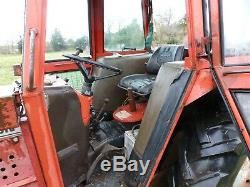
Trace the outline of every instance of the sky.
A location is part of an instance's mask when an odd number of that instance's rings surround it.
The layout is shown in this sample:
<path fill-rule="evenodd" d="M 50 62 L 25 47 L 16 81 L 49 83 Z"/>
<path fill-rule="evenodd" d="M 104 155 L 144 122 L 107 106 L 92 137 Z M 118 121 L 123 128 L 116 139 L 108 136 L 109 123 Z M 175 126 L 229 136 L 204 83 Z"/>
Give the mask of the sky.
<path fill-rule="evenodd" d="M 3 45 L 7 43 L 12 43 L 10 42 L 15 41 L 22 35 L 24 28 L 24 0 L 0 0 L 0 26 L 1 24 L 0 33 L 0 45 Z"/>
<path fill-rule="evenodd" d="M 250 23 L 249 25 L 250 16 L 249 12 L 250 8 L 250 1 L 248 0 L 237 0 L 237 3 L 235 3 L 235 0 L 223 0 L 223 4 L 224 16 L 225 17 L 224 22 L 224 27 L 226 40 L 225 40 L 227 45 L 231 47 L 236 47 L 239 45 L 245 44 L 249 45 L 250 43 Z M 235 11 L 235 10 L 241 10 L 236 12 Z"/>
<path fill-rule="evenodd" d="M 86 0 L 48 0 L 47 21 L 47 40 L 49 41 L 52 33 L 57 27 L 61 32 L 65 39 L 70 39 L 68 38 L 76 39 L 84 35 L 88 35 L 87 2 Z M 11 44 L 13 41 L 15 44 L 23 33 L 24 27 L 24 14 L 25 0 L 0 0 L 0 22 L 1 26 L 0 31 L 0 45 Z M 139 21 L 142 21 L 141 14 L 138 10 L 140 8 L 140 4 L 141 0 L 106 0 L 105 15 L 108 21 L 114 25 L 123 24 L 127 24 L 134 18 L 140 18 Z M 172 9 L 175 16 L 173 17 L 177 20 L 183 17 L 185 13 L 185 0 L 153 0 L 154 13 L 162 13 L 167 10 Z M 113 7 L 121 7 L 117 9 Z M 114 27 L 113 29 L 115 30 L 118 28 Z M 131 6 L 132 3 L 135 6 Z"/>

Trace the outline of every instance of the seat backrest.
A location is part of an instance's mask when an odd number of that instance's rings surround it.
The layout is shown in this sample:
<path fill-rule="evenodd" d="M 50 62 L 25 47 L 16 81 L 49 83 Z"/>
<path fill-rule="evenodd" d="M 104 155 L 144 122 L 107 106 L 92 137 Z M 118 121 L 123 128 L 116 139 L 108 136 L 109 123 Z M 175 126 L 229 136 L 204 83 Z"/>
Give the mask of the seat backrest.
<path fill-rule="evenodd" d="M 182 61 L 183 60 L 185 56 L 184 55 L 185 50 L 184 45 L 167 45 L 157 48 L 157 49 L 152 55 L 150 59 L 148 61 L 146 67 L 148 73 L 153 74 L 157 74 L 159 70 L 162 65 L 163 64 L 167 62 L 180 61 Z"/>

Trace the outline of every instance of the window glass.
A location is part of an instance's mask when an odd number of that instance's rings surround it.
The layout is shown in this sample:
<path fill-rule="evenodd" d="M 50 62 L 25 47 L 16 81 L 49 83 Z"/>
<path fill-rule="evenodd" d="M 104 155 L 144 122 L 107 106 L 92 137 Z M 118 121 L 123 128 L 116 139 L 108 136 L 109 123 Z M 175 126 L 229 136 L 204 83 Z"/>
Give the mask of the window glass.
<path fill-rule="evenodd" d="M 143 25 L 141 5 L 141 0 L 125 0 L 127 1 L 119 0 L 104 0 L 105 4 L 104 5 L 104 15 L 105 21 L 104 19 L 105 45 L 105 50 L 112 51 L 120 51 L 124 49 L 129 48 L 144 49 L 144 38 Z"/>
<path fill-rule="evenodd" d="M 74 53 L 76 47 L 81 47 L 84 51 L 83 55 L 89 55 L 89 38 L 88 9 L 87 0 L 73 0 L 75 1 L 67 0 L 48 0 L 47 20 L 46 37 L 46 60 L 57 59 L 63 59 L 62 54 L 69 53 Z"/>
<path fill-rule="evenodd" d="M 186 44 L 187 46 L 187 30 L 186 13 L 185 0 L 176 0 L 172 1 L 160 0 L 152 0 L 153 6 L 153 13 L 154 31 L 153 48 L 163 45 L 168 44 Z"/>
<path fill-rule="evenodd" d="M 13 64 L 20 64 L 22 61 L 23 42 L 24 34 L 24 16 L 25 4 L 25 0 L 0 0 L 0 21 L 1 25 L 0 30 L 0 85 L 8 85 L 14 82 L 18 78 L 13 75 Z M 0 93 L 5 89 L 0 87 Z"/>
<path fill-rule="evenodd" d="M 222 12 L 223 24 L 222 22 L 223 28 L 224 38 L 223 40 L 224 48 L 225 64 L 231 64 L 250 63 L 250 26 L 249 22 L 250 18 L 250 0 L 222 0 Z"/>

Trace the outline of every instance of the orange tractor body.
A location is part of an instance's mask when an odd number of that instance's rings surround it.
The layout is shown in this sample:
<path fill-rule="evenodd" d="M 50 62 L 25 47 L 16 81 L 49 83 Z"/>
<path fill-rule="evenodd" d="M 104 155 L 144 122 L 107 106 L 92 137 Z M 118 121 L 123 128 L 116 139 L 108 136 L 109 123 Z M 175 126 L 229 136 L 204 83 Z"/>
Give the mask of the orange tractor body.
<path fill-rule="evenodd" d="M 97 100 L 95 94 L 75 92 L 68 88 L 45 88 L 44 77 L 47 74 L 80 70 L 85 81 L 91 86 L 100 80 L 94 76 L 96 67 L 110 71 L 119 76 L 125 69 L 96 61 L 101 58 L 108 58 L 114 54 L 104 49 L 104 0 L 88 0 L 88 7 L 90 24 L 89 28 L 90 34 L 91 58 L 78 57 L 79 53 L 72 55 L 65 55 L 64 60 L 45 61 L 46 22 L 47 0 L 26 0 L 25 34 L 22 69 L 22 81 L 21 88 L 17 91 L 0 97 L 0 186 L 50 186 L 56 187 L 73 184 L 82 185 L 95 184 L 94 179 L 90 182 L 95 173 L 93 163 L 97 161 L 98 155 L 91 157 L 92 151 L 81 152 L 82 147 L 91 145 L 97 138 L 90 138 L 102 127 L 94 128 L 102 123 L 102 113 L 105 108 L 105 104 L 117 98 L 110 97 L 97 111 L 95 117 L 91 111 L 94 104 Z M 245 55 L 233 54 L 227 56 L 224 49 L 230 44 L 224 42 L 227 30 L 223 24 L 227 14 L 223 14 L 225 0 L 210 0 L 206 1 L 186 0 L 188 43 L 188 53 L 181 67 L 176 63 L 180 71 L 174 75 L 168 85 L 168 79 L 161 81 L 160 75 L 167 76 L 163 66 L 157 76 L 155 86 L 149 99 L 145 102 L 135 104 L 132 96 L 130 96 L 130 104 L 111 110 L 115 123 L 125 123 L 122 128 L 130 128 L 136 122 L 142 123 L 130 159 L 151 160 L 149 168 L 144 176 L 138 177 L 138 173 L 130 172 L 120 179 L 121 185 L 136 186 L 149 186 L 154 184 L 161 169 L 163 160 L 173 152 L 173 142 L 179 128 L 190 123 L 186 122 L 180 125 L 182 117 L 186 110 L 216 90 L 238 133 L 245 151 L 245 155 L 250 155 L 250 112 L 249 108 L 250 90 L 250 51 L 247 47 Z M 151 0 L 141 0 L 144 34 L 145 38 L 149 35 L 152 9 Z M 78 108 L 77 112 L 74 111 L 70 119 L 64 118 L 75 124 L 79 122 L 82 126 L 66 127 L 68 132 L 58 130 L 53 123 L 60 123 L 58 118 L 67 115 L 73 108 Z M 153 113 L 159 109 L 149 109 L 155 104 L 154 95 L 158 83 L 163 90 L 165 84 L 167 91 L 163 92 L 155 98 L 163 98 L 165 93 L 169 99 L 160 101 L 161 109 L 155 120 Z M 147 53 L 148 48 L 140 50 L 131 50 L 117 52 L 122 56 L 135 56 Z M 69 156 L 70 161 L 79 158 L 82 162 L 83 167 L 79 173 L 77 165 L 72 164 L 73 169 L 65 165 Z M 75 140 L 77 144 L 80 158 L 67 155 L 67 150 L 74 150 Z M 73 142 L 70 146 L 60 149 L 59 141 Z M 68 94 L 72 100 L 67 101 L 65 96 L 61 97 L 60 93 Z M 65 133 L 75 131 L 69 138 Z M 57 103 L 58 108 L 52 108 L 54 103 Z M 70 105 L 71 109 L 66 112 L 64 110 Z M 100 150 L 94 146 L 95 154 Z M 104 81 L 108 78 L 104 76 L 100 78 Z M 83 138 L 78 142 L 75 137 Z M 151 122 L 157 125 L 146 125 Z M 49 97 L 49 105 L 45 98 Z M 125 114 L 130 117 L 120 117 Z M 72 172 L 74 176 L 68 177 Z M 84 176 L 81 181 L 79 176 Z M 96 90 L 99 87 L 94 85 Z M 78 117 L 82 122 L 77 121 Z M 103 93 L 108 91 L 103 89 Z M 113 147 L 117 143 L 112 143 Z M 106 186 L 110 185 L 106 182 Z"/>

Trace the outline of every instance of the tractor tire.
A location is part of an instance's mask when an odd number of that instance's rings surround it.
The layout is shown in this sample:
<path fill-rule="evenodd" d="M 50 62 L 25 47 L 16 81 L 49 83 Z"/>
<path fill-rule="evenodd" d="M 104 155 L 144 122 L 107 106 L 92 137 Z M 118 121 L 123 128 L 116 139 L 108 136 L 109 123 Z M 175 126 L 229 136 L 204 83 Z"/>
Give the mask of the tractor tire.
<path fill-rule="evenodd" d="M 172 168 L 168 175 L 168 182 L 169 186 L 194 187 L 213 187 L 222 186 L 226 187 L 233 186 L 234 181 L 246 157 L 246 153 L 235 125 L 234 125 L 226 111 L 220 112 L 211 111 L 207 113 L 202 111 L 196 113 L 195 121 L 186 131 L 178 151 L 178 159 Z"/>

